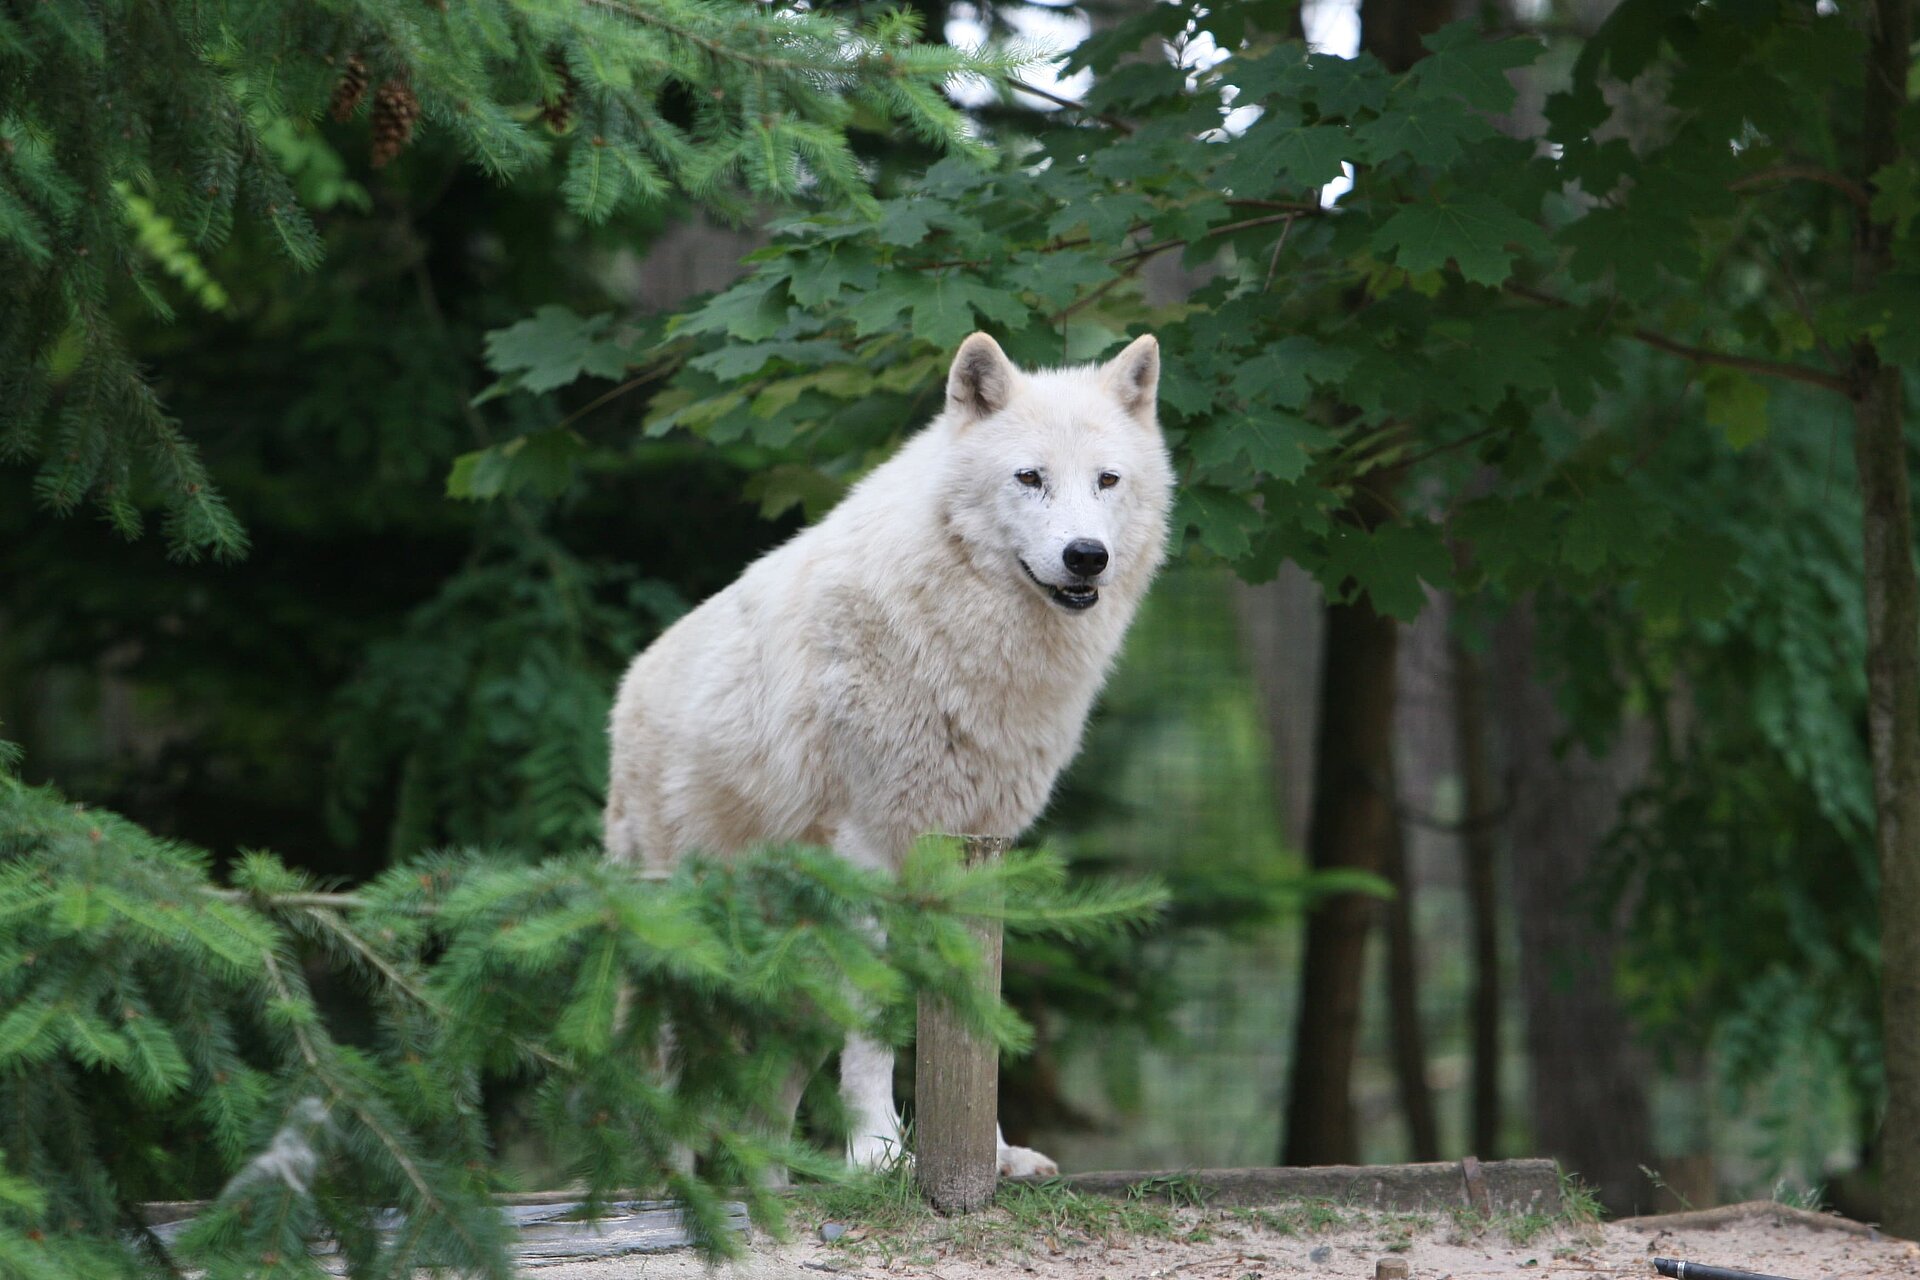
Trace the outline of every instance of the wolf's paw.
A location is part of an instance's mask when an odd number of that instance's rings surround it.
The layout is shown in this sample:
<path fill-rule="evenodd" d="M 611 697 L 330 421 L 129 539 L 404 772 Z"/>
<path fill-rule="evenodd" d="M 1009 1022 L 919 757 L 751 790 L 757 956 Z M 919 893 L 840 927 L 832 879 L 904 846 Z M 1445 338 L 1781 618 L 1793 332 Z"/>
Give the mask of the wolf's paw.
<path fill-rule="evenodd" d="M 1050 1177 L 1059 1176 L 1058 1164 L 1050 1158 L 1030 1148 L 1007 1145 L 998 1150 L 998 1173 L 1005 1177 L 1023 1177 L 1027 1176 Z"/>
<path fill-rule="evenodd" d="M 912 1155 L 906 1152 L 898 1139 L 874 1135 L 866 1135 L 848 1140 L 847 1163 L 857 1169 L 885 1170 L 903 1166 L 912 1167 Z"/>

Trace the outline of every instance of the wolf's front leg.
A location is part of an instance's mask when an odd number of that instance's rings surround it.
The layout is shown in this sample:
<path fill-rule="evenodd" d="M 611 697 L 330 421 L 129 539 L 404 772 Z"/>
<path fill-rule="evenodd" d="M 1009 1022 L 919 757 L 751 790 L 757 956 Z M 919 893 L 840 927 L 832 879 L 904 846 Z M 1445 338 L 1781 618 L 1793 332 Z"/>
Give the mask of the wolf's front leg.
<path fill-rule="evenodd" d="M 900 1121 L 893 1099 L 892 1084 L 894 1053 L 890 1046 L 854 1033 L 847 1038 L 841 1056 L 841 1092 L 852 1121 L 847 1152 L 849 1163 L 859 1168 L 885 1168 L 902 1158 L 904 1151 Z"/>

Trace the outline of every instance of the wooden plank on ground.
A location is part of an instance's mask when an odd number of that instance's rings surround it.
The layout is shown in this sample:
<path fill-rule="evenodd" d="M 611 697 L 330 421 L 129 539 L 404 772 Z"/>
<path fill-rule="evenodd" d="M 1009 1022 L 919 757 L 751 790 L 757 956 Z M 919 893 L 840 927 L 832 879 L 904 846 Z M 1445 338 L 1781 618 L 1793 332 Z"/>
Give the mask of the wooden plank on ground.
<path fill-rule="evenodd" d="M 582 1202 L 549 1195 L 536 1197 L 541 1203 L 500 1203 L 500 1213 L 517 1228 L 518 1237 L 512 1253 L 517 1264 L 533 1267 L 585 1260 L 662 1252 L 693 1247 L 693 1240 L 676 1202 L 657 1200 L 629 1200 L 606 1203 L 600 1218 L 582 1220 Z M 206 1207 L 202 1204 L 147 1205 L 147 1218 L 158 1238 L 169 1243 L 192 1223 L 192 1210 Z M 745 1233 L 749 1224 L 744 1203 L 727 1202 L 727 1229 Z M 399 1214 L 386 1210 L 378 1223 L 383 1234 L 395 1232 L 403 1225 Z"/>

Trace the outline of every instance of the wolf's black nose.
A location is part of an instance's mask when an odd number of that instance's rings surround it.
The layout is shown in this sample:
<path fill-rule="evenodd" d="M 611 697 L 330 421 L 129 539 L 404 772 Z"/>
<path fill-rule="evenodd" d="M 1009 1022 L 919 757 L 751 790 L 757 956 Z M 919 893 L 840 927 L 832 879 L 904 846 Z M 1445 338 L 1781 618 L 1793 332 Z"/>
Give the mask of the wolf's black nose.
<path fill-rule="evenodd" d="M 1108 551 L 1101 542 L 1089 539 L 1075 539 L 1067 544 L 1063 552 L 1063 562 L 1071 573 L 1084 578 L 1096 576 L 1104 570 L 1109 560 Z"/>

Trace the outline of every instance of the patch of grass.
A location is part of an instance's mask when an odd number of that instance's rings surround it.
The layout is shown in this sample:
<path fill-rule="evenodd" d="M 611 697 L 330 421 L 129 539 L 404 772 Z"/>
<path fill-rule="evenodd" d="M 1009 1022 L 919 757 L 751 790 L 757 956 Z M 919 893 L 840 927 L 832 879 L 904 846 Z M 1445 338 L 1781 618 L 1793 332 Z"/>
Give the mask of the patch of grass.
<path fill-rule="evenodd" d="M 1366 1211 L 1325 1199 L 1306 1199 L 1250 1208 L 1238 1208 L 1230 1211 L 1231 1215 L 1282 1235 L 1309 1235 L 1341 1230 L 1364 1224 L 1372 1219 Z"/>
<path fill-rule="evenodd" d="M 1605 1212 L 1594 1191 L 1581 1180 L 1578 1175 L 1562 1170 L 1560 1174 L 1560 1184 L 1562 1215 L 1571 1224 L 1579 1226 L 1596 1226 L 1603 1220 Z"/>
<path fill-rule="evenodd" d="M 903 1161 L 888 1169 L 856 1172 L 839 1181 L 798 1186 L 789 1195 L 796 1219 L 808 1220 L 816 1225 L 832 1221 L 873 1232 L 899 1233 L 913 1230 L 938 1217 L 926 1204 L 916 1186 L 911 1167 Z"/>
<path fill-rule="evenodd" d="M 1463 1206 L 1448 1211 L 1452 1229 L 1448 1235 L 1451 1243 L 1466 1244 L 1490 1234 L 1498 1234 L 1515 1246 L 1526 1246 L 1546 1235 L 1566 1231 L 1584 1240 L 1593 1234 L 1603 1217 L 1603 1210 L 1593 1192 L 1575 1176 L 1563 1172 L 1560 1177 L 1561 1202 L 1558 1212 L 1497 1212 L 1489 1216 Z"/>
<path fill-rule="evenodd" d="M 1691 1211 L 1694 1207 L 1688 1198 L 1670 1185 L 1660 1172 L 1642 1163 L 1639 1167 L 1643 1174 L 1656 1189 L 1668 1192 L 1679 1205 L 1682 1211 Z"/>
<path fill-rule="evenodd" d="M 1130 1202 L 1164 1196 L 1173 1207 L 1205 1209 L 1208 1192 L 1206 1186 L 1190 1173 L 1181 1172 L 1152 1176 L 1128 1188 L 1127 1197 Z"/>
<path fill-rule="evenodd" d="M 1795 1187 L 1784 1180 L 1775 1183 L 1770 1197 L 1774 1202 L 1790 1207 L 1819 1213 L 1825 1206 L 1825 1186 L 1818 1183 Z"/>
<path fill-rule="evenodd" d="M 1419 1237 L 1448 1223 L 1450 1241 L 1461 1245 L 1495 1234 L 1520 1247 L 1563 1231 L 1577 1238 L 1591 1234 L 1601 1217 L 1592 1193 L 1571 1178 L 1563 1179 L 1561 1209 L 1555 1213 L 1500 1213 L 1489 1217 L 1463 1207 L 1432 1213 L 1382 1211 L 1336 1200 L 1304 1199 L 1254 1207 L 1210 1207 L 1205 1186 L 1189 1174 L 1167 1174 L 1144 1180 L 1117 1198 L 1078 1192 L 1063 1179 L 1001 1183 L 992 1207 L 984 1213 L 948 1218 L 936 1214 L 922 1199 L 909 1166 L 859 1175 L 838 1182 L 800 1187 L 793 1192 L 794 1218 L 809 1233 L 824 1222 L 842 1223 L 847 1229 L 835 1246 L 857 1254 L 929 1264 L 944 1256 L 1003 1257 L 1038 1249 L 1057 1250 L 1127 1238 L 1202 1244 L 1246 1228 L 1290 1236 L 1310 1236 L 1350 1231 L 1375 1233 L 1384 1252 L 1408 1252 Z"/>
<path fill-rule="evenodd" d="M 841 1223 L 849 1229 L 835 1244 L 850 1251 L 923 1261 L 938 1255 L 998 1256 L 1039 1246 L 1058 1248 L 1125 1237 L 1203 1242 L 1210 1237 L 1189 1208 L 1159 1201 L 1168 1189 L 1143 1187 L 1122 1200 L 1076 1192 L 1061 1179 L 1001 1183 L 992 1208 L 982 1213 L 948 1218 L 935 1213 L 922 1199 L 909 1167 L 857 1175 L 842 1182 L 799 1188 L 792 1194 L 796 1218 L 814 1228 L 825 1222 Z"/>

